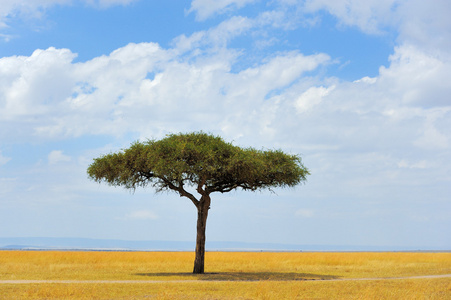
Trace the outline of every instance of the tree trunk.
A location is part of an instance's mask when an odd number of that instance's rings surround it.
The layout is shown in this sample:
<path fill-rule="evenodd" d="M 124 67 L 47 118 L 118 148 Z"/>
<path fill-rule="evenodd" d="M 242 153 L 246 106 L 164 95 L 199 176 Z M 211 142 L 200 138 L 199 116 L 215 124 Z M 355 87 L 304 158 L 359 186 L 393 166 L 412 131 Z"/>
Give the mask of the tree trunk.
<path fill-rule="evenodd" d="M 208 215 L 208 211 L 210 208 L 210 199 L 209 195 L 203 195 L 197 209 L 198 209 L 197 228 L 197 232 L 196 245 L 194 266 L 193 273 L 196 274 L 203 274 L 204 272 L 205 249 L 206 233 L 206 223 Z"/>

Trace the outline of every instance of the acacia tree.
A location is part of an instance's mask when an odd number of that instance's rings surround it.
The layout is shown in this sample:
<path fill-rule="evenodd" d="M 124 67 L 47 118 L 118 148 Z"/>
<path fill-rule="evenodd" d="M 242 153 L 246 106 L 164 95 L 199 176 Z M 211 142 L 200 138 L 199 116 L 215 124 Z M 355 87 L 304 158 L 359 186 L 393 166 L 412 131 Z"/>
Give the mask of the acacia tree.
<path fill-rule="evenodd" d="M 135 142 L 128 149 L 96 158 L 87 171 L 90 178 L 98 182 L 105 182 L 113 186 L 122 186 L 128 189 L 134 189 L 138 187 L 153 186 L 157 192 L 171 190 L 192 201 L 197 209 L 197 232 L 195 258 L 193 273 L 199 274 L 204 273 L 205 241 L 206 222 L 211 202 L 210 194 L 217 192 L 223 193 L 238 189 L 254 191 L 279 187 L 292 187 L 305 180 L 310 171 L 302 164 L 300 156 L 286 154 L 279 150 L 257 150 L 253 148 L 241 148 L 225 142 L 222 138 L 201 132 L 184 134 L 171 134 L 160 140 L 150 140 L 146 142 Z"/>

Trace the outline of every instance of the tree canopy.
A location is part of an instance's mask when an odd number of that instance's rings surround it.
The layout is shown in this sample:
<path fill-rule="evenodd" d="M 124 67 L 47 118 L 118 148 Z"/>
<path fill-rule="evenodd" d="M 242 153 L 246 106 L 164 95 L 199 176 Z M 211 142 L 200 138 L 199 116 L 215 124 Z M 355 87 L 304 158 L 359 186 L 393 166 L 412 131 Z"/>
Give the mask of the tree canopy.
<path fill-rule="evenodd" d="M 139 187 L 154 186 L 157 192 L 172 190 L 185 197 L 189 198 L 198 209 L 198 235 L 196 249 L 195 273 L 203 273 L 203 254 L 205 243 L 205 229 L 208 212 L 210 208 L 210 194 L 216 192 L 229 192 L 235 189 L 255 191 L 262 189 L 270 189 L 280 187 L 292 187 L 306 180 L 309 171 L 302 163 L 300 156 L 286 154 L 279 150 L 259 150 L 252 148 L 241 148 L 225 141 L 220 137 L 201 132 L 183 134 L 171 134 L 160 140 L 149 140 L 145 142 L 135 142 L 129 148 L 117 153 L 111 153 L 95 159 L 88 169 L 88 174 L 90 178 L 98 182 L 105 182 L 113 186 L 122 186 L 128 189 L 135 189 Z M 194 188 L 200 196 L 195 196 L 187 187 Z M 196 264 L 199 254 L 199 261 L 196 269 Z"/>
<path fill-rule="evenodd" d="M 117 153 L 108 154 L 94 160 L 94 163 L 89 166 L 88 171 L 90 178 L 98 182 L 105 182 L 114 186 L 121 186 L 131 189 L 152 185 L 160 192 L 169 189 L 182 192 L 186 184 L 200 188 L 206 193 L 219 192 L 228 192 L 237 188 L 254 191 L 260 189 L 282 187 L 292 187 L 305 180 L 309 172 L 302 163 L 299 155 L 288 155 L 279 150 L 257 150 L 253 148 L 241 148 L 226 142 L 220 137 L 214 136 L 204 133 L 192 133 L 188 134 L 172 134 L 161 140 L 149 140 L 145 142 L 135 142 L 129 148 Z"/>

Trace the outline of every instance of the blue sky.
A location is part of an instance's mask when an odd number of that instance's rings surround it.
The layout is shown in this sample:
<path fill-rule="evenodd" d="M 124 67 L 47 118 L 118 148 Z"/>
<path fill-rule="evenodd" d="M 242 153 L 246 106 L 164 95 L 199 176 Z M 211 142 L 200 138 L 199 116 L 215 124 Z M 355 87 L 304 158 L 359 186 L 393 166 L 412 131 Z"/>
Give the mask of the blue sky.
<path fill-rule="evenodd" d="M 219 135 L 237 145 L 275 149 L 300 154 L 312 174 L 305 185 L 272 193 L 235 192 L 213 196 L 206 237 L 213 241 L 237 241 L 300 244 L 329 244 L 444 249 L 451 249 L 451 88 L 451 26 L 449 1 L 389 0 L 354 1 L 326 0 L 203 0 L 181 1 L 107 0 L 1 0 L 0 15 L 0 237 L 66 237 L 194 241 L 196 211 L 191 202 L 171 193 L 155 194 L 151 188 L 131 192 L 90 182 L 85 170 L 94 157 L 128 147 L 133 141 L 164 137 L 168 133 L 201 130 Z"/>

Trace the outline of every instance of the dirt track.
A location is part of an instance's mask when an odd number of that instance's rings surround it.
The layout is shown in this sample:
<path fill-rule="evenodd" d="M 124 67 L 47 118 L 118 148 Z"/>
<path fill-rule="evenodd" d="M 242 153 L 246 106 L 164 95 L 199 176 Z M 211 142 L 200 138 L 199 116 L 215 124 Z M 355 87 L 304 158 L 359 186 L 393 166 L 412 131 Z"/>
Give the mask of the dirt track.
<path fill-rule="evenodd" d="M 155 283 L 182 283 L 187 282 L 191 283 L 196 282 L 223 282 L 219 280 L 0 280 L 0 284 L 72 284 L 76 283 L 95 284 L 103 284 L 114 283 L 118 284 Z M 308 281 L 316 281 L 320 282 L 333 281 L 359 281 L 382 280 L 389 280 L 412 279 L 423 279 L 446 278 L 451 278 L 451 274 L 444 274 L 442 275 L 428 275 L 420 276 L 398 277 L 376 278 L 354 278 L 332 279 L 323 279 L 305 280 Z M 252 281 L 250 280 L 234 280 L 237 281 Z M 271 281 L 281 281 L 279 280 L 268 280 Z"/>

